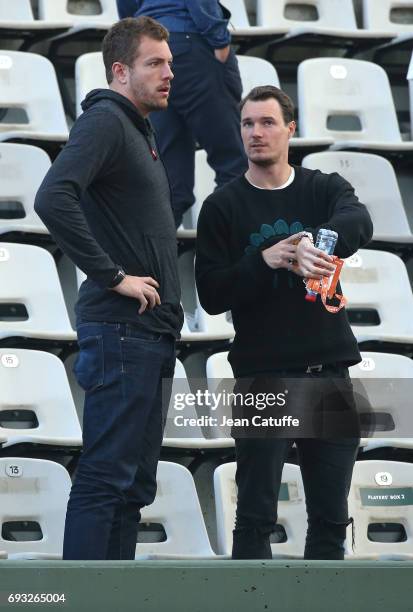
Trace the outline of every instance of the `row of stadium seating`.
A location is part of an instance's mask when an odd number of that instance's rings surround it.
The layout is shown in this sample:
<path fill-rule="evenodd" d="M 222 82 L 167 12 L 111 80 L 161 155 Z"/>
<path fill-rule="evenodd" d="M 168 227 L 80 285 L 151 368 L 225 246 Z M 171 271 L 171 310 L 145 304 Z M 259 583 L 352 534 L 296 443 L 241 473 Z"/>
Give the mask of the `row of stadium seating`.
<path fill-rule="evenodd" d="M 156 499 L 151 506 L 143 508 L 136 552 L 136 559 L 222 559 L 231 556 L 232 532 L 235 516 L 236 491 L 234 463 L 221 464 L 214 472 L 215 506 L 218 538 L 216 553 L 211 546 L 192 475 L 183 465 L 161 461 L 158 466 Z M 51 461 L 17 457 L 0 458 L 0 521 L 2 525 L 0 540 L 1 556 L 13 559 L 61 559 L 65 513 L 71 484 L 70 476 L 63 467 Z M 356 461 L 349 496 L 349 509 L 355 523 L 347 529 L 346 559 L 386 559 L 409 560 L 413 559 L 413 486 L 413 464 L 399 462 L 373 461 Z M 306 517 L 304 489 L 299 466 L 287 463 L 284 465 L 278 505 L 279 513 L 277 529 L 273 535 L 271 545 L 274 558 L 302 558 L 304 550 Z"/>
<path fill-rule="evenodd" d="M 224 0 L 223 4 L 232 12 L 231 25 L 235 30 L 247 31 L 249 35 L 262 35 L 262 29 L 274 36 L 294 34 L 296 29 L 306 27 L 307 31 L 318 31 L 336 35 L 342 31 L 342 35 L 353 36 L 371 34 L 373 38 L 391 39 L 398 35 L 412 32 L 413 13 L 412 2 L 404 0 L 363 0 L 362 9 L 362 28 L 358 28 L 353 0 L 313 0 L 302 2 L 291 2 L 291 0 L 258 0 L 244 3 L 244 0 Z M 0 28 L 22 30 L 49 28 L 97 27 L 108 28 L 118 19 L 116 0 L 94 0 L 85 8 L 81 2 L 62 0 L 36 0 L 36 11 L 33 11 L 33 3 L 29 0 L 20 0 L 13 3 L 3 1 L 0 5 Z M 250 19 L 247 8 L 255 15 L 255 24 L 251 26 Z M 340 14 L 339 24 L 337 18 Z"/>
<path fill-rule="evenodd" d="M 374 63 L 361 60 L 337 58 L 314 58 L 306 60 L 299 65 L 297 78 L 298 98 L 298 135 L 291 142 L 293 156 L 300 157 L 309 152 L 326 149 L 377 152 L 386 157 L 405 155 L 411 156 L 413 152 L 413 143 L 403 141 L 398 122 L 388 78 L 384 69 Z M 54 68 L 48 59 L 37 54 L 12 51 L 0 51 L 0 74 L 2 86 L 0 90 L 0 141 L 32 141 L 47 149 L 67 141 L 68 127 Z M 81 113 L 80 103 L 91 89 L 107 86 L 101 53 L 92 53 L 80 56 L 76 63 L 76 103 L 77 115 Z M 244 92 L 259 84 L 265 83 L 280 86 L 276 68 L 261 58 L 239 56 L 239 60 Z M 380 96 L 372 97 L 370 91 L 380 91 Z"/>
<path fill-rule="evenodd" d="M 45 449 L 52 454 L 77 455 L 82 446 L 81 431 L 78 414 L 80 407 L 76 410 L 64 365 L 55 355 L 42 351 L 26 349 L 7 348 L 0 350 L 0 442 L 3 450 L 23 445 L 25 452 L 38 453 Z M 413 449 L 413 423 L 408 402 L 413 390 L 413 360 L 401 355 L 366 351 L 362 353 L 361 363 L 350 368 L 350 375 L 353 379 L 355 391 L 367 399 L 379 426 L 372 436 L 361 440 L 361 449 L 365 452 L 376 448 L 391 447 Z M 186 404 L 183 399 L 192 392 L 184 365 L 178 358 L 176 366 L 163 443 L 163 447 L 183 450 L 204 451 L 229 448 L 235 446 L 229 429 L 208 421 L 217 409 L 200 404 L 196 405 Z M 221 397 L 224 390 L 228 398 L 234 390 L 234 378 L 225 352 L 218 352 L 211 355 L 206 362 L 206 386 L 212 396 Z M 194 419 L 191 426 L 183 427 L 176 420 L 177 415 L 186 419 Z M 218 412 L 224 414 L 231 408 L 221 401 Z M 190 383 L 202 386 L 203 381 L 192 379 Z M 358 389 L 357 380 L 362 378 L 363 388 Z"/>
<path fill-rule="evenodd" d="M 413 242 L 413 237 L 394 170 L 390 162 L 381 156 L 369 153 L 338 151 L 329 151 L 307 155 L 302 161 L 302 166 L 313 169 L 319 169 L 324 172 L 338 172 L 352 184 L 358 197 L 368 208 L 374 222 L 374 235 L 373 240 L 385 250 L 397 250 L 404 254 L 407 258 Z M 33 205 L 36 192 L 51 163 L 46 153 L 39 148 L 28 145 L 9 143 L 0 143 L 0 170 L 2 177 L 0 209 L 0 234 L 2 240 L 15 239 L 18 234 L 21 242 L 29 240 L 37 245 L 48 238 L 48 231 L 34 211 Z M 215 185 L 214 174 L 207 162 L 206 152 L 198 150 L 196 156 L 195 193 L 196 201 L 188 214 L 182 227 L 178 229 L 178 239 L 195 239 L 198 214 L 203 201 L 213 190 Z M 374 181 L 368 179 L 372 176 L 376 177 Z"/>
<path fill-rule="evenodd" d="M 19 339 L 32 340 L 31 345 L 62 346 L 75 341 L 76 337 L 69 318 L 53 257 L 44 249 L 35 246 L 15 243 L 0 243 L 0 294 L 1 310 L 0 339 L 3 347 Z M 353 330 L 359 342 L 375 341 L 382 343 L 399 343 L 401 352 L 404 345 L 413 344 L 413 323 L 411 315 L 413 308 L 413 297 L 405 265 L 400 258 L 393 254 L 374 250 L 360 250 L 356 255 L 346 260 L 341 276 L 343 290 L 348 300 L 348 311 Z M 197 302 L 197 313 L 195 321 L 187 323 L 183 331 L 182 342 L 197 342 L 211 340 L 230 340 L 235 333 L 227 315 L 208 315 Z"/>

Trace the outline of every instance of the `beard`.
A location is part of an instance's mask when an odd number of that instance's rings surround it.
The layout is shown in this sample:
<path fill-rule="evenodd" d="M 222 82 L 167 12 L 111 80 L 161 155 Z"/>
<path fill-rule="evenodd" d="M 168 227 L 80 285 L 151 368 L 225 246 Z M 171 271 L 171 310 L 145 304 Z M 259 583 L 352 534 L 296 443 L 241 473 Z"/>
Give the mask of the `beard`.
<path fill-rule="evenodd" d="M 140 83 L 141 84 L 132 84 L 132 89 L 134 98 L 138 101 L 141 106 L 145 108 L 146 112 L 150 113 L 151 112 L 161 110 L 165 110 L 168 106 L 168 98 L 160 98 L 156 96 L 156 93 L 150 91 L 148 87 L 144 84 Z"/>
<path fill-rule="evenodd" d="M 257 158 L 253 159 L 255 158 L 248 157 L 248 160 L 252 163 L 257 166 L 263 167 L 267 167 L 272 165 L 276 163 L 277 162 L 277 158 L 273 157 Z"/>

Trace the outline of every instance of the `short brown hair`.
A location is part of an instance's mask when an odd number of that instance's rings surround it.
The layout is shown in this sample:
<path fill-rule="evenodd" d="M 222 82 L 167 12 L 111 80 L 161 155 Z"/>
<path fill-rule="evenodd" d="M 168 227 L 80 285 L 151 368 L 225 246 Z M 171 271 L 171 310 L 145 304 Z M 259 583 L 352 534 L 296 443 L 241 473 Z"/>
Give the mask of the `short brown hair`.
<path fill-rule="evenodd" d="M 131 67 L 138 54 L 139 47 L 142 37 L 146 36 L 159 41 L 169 41 L 169 34 L 166 28 L 150 17 L 146 16 L 142 16 L 138 18 L 126 18 L 121 20 L 112 26 L 104 37 L 102 45 L 102 52 L 106 73 L 106 78 L 109 85 L 113 79 L 112 67 L 113 63 L 118 62 Z"/>
<path fill-rule="evenodd" d="M 285 124 L 287 124 L 294 120 L 294 116 L 295 112 L 294 105 L 290 97 L 282 90 L 274 86 L 268 85 L 264 86 L 259 86 L 252 89 L 242 100 L 240 104 L 240 112 L 248 101 L 261 101 L 273 98 L 278 102 L 281 108 Z"/>

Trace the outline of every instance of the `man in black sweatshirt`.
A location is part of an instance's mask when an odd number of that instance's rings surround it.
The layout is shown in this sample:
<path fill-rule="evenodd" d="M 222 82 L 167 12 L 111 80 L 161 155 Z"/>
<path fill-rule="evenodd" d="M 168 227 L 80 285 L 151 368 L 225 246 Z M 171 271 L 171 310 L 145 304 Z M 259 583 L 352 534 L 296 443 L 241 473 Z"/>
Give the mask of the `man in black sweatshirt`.
<path fill-rule="evenodd" d="M 148 113 L 167 108 L 172 72 L 167 30 L 151 18 L 124 19 L 110 29 L 103 42 L 103 56 L 109 88 L 91 91 L 81 106 L 84 111 L 72 128 L 69 141 L 48 172 L 36 196 L 35 209 L 60 247 L 88 277 L 80 289 L 76 308 L 79 355 L 74 368 L 78 381 L 86 392 L 83 425 L 83 450 L 68 504 L 63 553 L 65 559 L 134 559 L 140 508 L 153 502 L 156 491 L 156 469 L 162 441 L 164 420 L 162 406 L 167 405 L 169 391 L 162 389 L 162 381 L 173 377 L 175 361 L 175 339 L 179 337 L 183 319 L 180 303 L 176 240 L 168 180 L 157 151 Z"/>
<path fill-rule="evenodd" d="M 242 102 L 241 132 L 249 163 L 248 172 L 209 196 L 202 207 L 198 223 L 196 269 L 197 287 L 202 306 L 212 315 L 231 310 L 236 335 L 228 357 L 236 377 L 261 380 L 268 389 L 268 378 L 295 377 L 314 381 L 334 377 L 339 379 L 350 413 L 354 407 L 347 367 L 360 361 L 360 354 L 344 308 L 335 314 L 326 310 L 321 302 L 311 303 L 305 300 L 306 291 L 302 279 L 329 276 L 334 269 L 331 257 L 314 247 L 313 240 L 321 227 L 336 231 L 339 237 L 334 254 L 347 258 L 369 241 L 372 235 L 372 224 L 367 210 L 358 200 L 351 185 L 337 174 L 327 174 L 288 165 L 289 140 L 295 132 L 294 109 L 288 95 L 273 86 L 254 88 Z M 348 523 L 347 496 L 359 441 L 356 435 L 336 439 L 302 437 L 296 440 L 306 495 L 308 522 L 305 558 L 343 559 L 346 528 Z M 275 529 L 277 502 L 283 463 L 294 438 L 293 434 L 257 438 L 251 427 L 247 434 L 236 438 L 238 500 L 232 558 L 271 558 L 269 535 Z"/>

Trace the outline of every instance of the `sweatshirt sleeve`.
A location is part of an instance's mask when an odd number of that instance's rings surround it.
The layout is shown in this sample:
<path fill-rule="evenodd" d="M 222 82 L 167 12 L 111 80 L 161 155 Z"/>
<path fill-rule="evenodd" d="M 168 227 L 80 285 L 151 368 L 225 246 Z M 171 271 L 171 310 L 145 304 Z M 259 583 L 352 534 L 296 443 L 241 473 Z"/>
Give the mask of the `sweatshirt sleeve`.
<path fill-rule="evenodd" d="M 197 28 L 199 33 L 205 38 L 209 45 L 215 48 L 223 48 L 230 44 L 230 34 L 228 30 L 228 20 L 225 17 L 231 14 L 225 8 L 225 16 L 224 18 L 224 9 L 217 0 L 185 0 L 186 8 Z"/>
<path fill-rule="evenodd" d="M 265 294 L 271 285 L 274 272 L 264 261 L 261 252 L 245 254 L 236 263 L 232 260 L 228 243 L 231 232 L 231 222 L 229 216 L 225 215 L 211 195 L 204 203 L 199 216 L 197 232 L 195 273 L 198 293 L 201 305 L 210 314 L 217 314 L 231 310 L 246 307 L 260 299 L 265 299 Z"/>
<path fill-rule="evenodd" d="M 81 206 L 82 195 L 99 176 L 108 176 L 112 170 L 114 159 L 119 157 L 123 139 L 119 119 L 110 112 L 97 109 L 93 109 L 81 115 L 72 128 L 68 142 L 47 173 L 36 195 L 34 206 L 35 210 L 46 226 L 57 244 L 79 268 L 102 287 L 107 287 L 119 268 L 97 242 L 90 230 Z"/>
<path fill-rule="evenodd" d="M 141 0 L 117 0 L 117 7 L 120 20 L 127 17 L 133 17 L 139 8 L 141 4 Z"/>
<path fill-rule="evenodd" d="M 329 177 L 326 194 L 329 214 L 328 222 L 320 225 L 315 229 L 315 238 L 319 228 L 323 227 L 338 232 L 338 239 L 334 254 L 342 258 L 347 258 L 364 246 L 371 240 L 373 233 L 373 226 L 371 218 L 365 205 L 360 202 L 355 194 L 354 189 L 351 184 L 337 173 L 332 173 Z"/>

